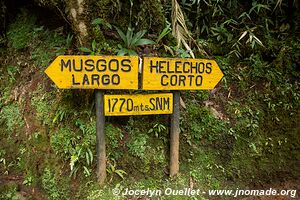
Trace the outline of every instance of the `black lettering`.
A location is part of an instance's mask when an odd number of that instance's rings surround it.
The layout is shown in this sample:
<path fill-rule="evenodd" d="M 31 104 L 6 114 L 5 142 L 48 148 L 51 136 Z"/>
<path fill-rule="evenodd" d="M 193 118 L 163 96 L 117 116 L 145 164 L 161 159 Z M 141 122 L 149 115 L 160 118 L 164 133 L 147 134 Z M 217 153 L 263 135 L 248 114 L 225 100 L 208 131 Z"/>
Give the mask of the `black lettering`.
<path fill-rule="evenodd" d="M 196 86 L 201 86 L 202 84 L 202 77 L 203 76 L 199 75 L 197 76 L 196 77 Z"/>
<path fill-rule="evenodd" d="M 134 111 L 139 111 L 139 106 L 134 106 L 134 110 L 133 108 Z"/>
<path fill-rule="evenodd" d="M 175 71 L 170 69 L 170 64 L 171 63 L 167 62 L 167 72 L 170 73 L 175 73 L 173 72 Z M 175 62 L 175 64 L 176 64 L 176 63 Z"/>
<path fill-rule="evenodd" d="M 175 73 L 182 73 L 181 69 L 180 71 L 180 66 L 178 64 L 177 66 L 175 62 Z M 180 63 L 181 63 L 181 62 L 180 61 Z"/>
<path fill-rule="evenodd" d="M 75 77 L 73 73 L 72 76 L 72 85 L 80 85 L 80 83 L 75 81 Z"/>
<path fill-rule="evenodd" d="M 99 78 L 100 80 L 100 76 L 97 74 L 92 74 L 91 77 L 92 81 L 92 85 L 95 85 L 95 81 L 98 86 L 100 85 Z"/>
<path fill-rule="evenodd" d="M 112 112 L 114 112 L 115 107 L 118 101 L 118 98 L 112 98 L 112 101 L 114 101 L 112 108 Z"/>
<path fill-rule="evenodd" d="M 98 72 L 101 72 L 106 71 L 106 60 L 102 59 L 98 60 L 97 60 L 96 64 L 96 68 Z M 100 64 L 101 62 L 105 64 Z"/>
<path fill-rule="evenodd" d="M 189 84 L 189 86 L 192 86 L 192 81 L 194 77 L 194 75 L 188 75 L 189 79 L 190 79 Z"/>
<path fill-rule="evenodd" d="M 130 97 L 127 101 L 127 109 L 128 111 L 132 111 L 134 107 L 133 102 L 133 101 Z"/>
<path fill-rule="evenodd" d="M 105 74 L 107 75 L 103 75 L 102 77 L 102 81 L 101 81 L 103 85 L 109 85 L 110 83 L 109 75 Z"/>
<path fill-rule="evenodd" d="M 154 98 L 150 98 L 150 103 L 152 107 L 150 107 L 150 110 L 155 110 L 155 99 Z"/>
<path fill-rule="evenodd" d="M 91 59 L 87 59 L 85 62 L 86 67 L 85 68 L 86 71 L 93 71 L 95 67 L 94 65 L 94 61 Z"/>
<path fill-rule="evenodd" d="M 202 74 L 204 72 L 205 66 L 204 68 L 204 64 L 205 63 L 201 62 L 196 64 L 198 64 L 198 72 L 196 73 Z"/>
<path fill-rule="evenodd" d="M 140 107 L 138 106 L 134 106 L 133 109 L 133 111 L 139 111 L 140 109 Z"/>
<path fill-rule="evenodd" d="M 158 73 L 159 66 L 158 65 L 158 61 L 155 61 L 156 63 L 157 64 L 153 65 L 153 61 L 151 59 L 150 61 L 150 73 L 153 73 L 153 69 L 157 71 L 155 72 Z"/>
<path fill-rule="evenodd" d="M 122 68 L 120 69 L 124 72 L 130 72 L 131 70 L 131 64 L 130 66 L 131 62 L 129 59 L 125 59 L 121 61 Z"/>
<path fill-rule="evenodd" d="M 149 106 L 150 105 L 145 105 L 145 111 L 150 111 Z"/>
<path fill-rule="evenodd" d="M 156 110 L 162 110 L 162 98 L 157 97 L 156 100 Z"/>
<path fill-rule="evenodd" d="M 172 75 L 170 78 L 170 85 L 172 86 L 176 86 L 178 82 L 178 79 L 176 75 Z"/>
<path fill-rule="evenodd" d="M 120 76 L 117 74 L 113 74 L 112 77 L 112 81 L 111 81 L 113 85 L 119 85 L 120 83 Z"/>
<path fill-rule="evenodd" d="M 164 100 L 164 104 L 163 105 L 165 111 L 167 106 L 167 110 L 170 110 L 170 98 L 169 97 L 167 98 L 163 98 Z"/>
<path fill-rule="evenodd" d="M 182 75 L 179 75 L 179 84 L 177 85 L 182 86 L 180 85 L 185 86 L 186 76 Z"/>
<path fill-rule="evenodd" d="M 88 75 L 86 74 L 84 74 L 83 79 L 82 85 L 90 85 Z"/>
<path fill-rule="evenodd" d="M 68 68 L 69 70 L 70 73 L 71 71 L 71 60 L 68 60 L 66 64 L 65 62 L 62 58 L 61 60 L 61 71 L 65 70 L 64 69 L 64 68 Z"/>
<path fill-rule="evenodd" d="M 76 63 L 74 58 L 73 60 L 73 67 L 74 71 L 79 72 L 81 72 L 83 69 L 83 61 L 84 60 L 80 59 L 80 63 L 79 68 L 76 68 Z"/>
<path fill-rule="evenodd" d="M 189 67 L 190 69 L 190 66 L 188 62 L 184 62 L 183 65 L 183 72 L 185 73 L 189 73 L 190 72 Z M 188 69 L 186 69 L 186 67 L 188 64 Z"/>
<path fill-rule="evenodd" d="M 163 64 L 167 63 L 165 62 L 167 61 L 159 61 L 159 73 L 166 73 L 166 71 L 162 69 L 164 69 L 164 68 Z"/>
<path fill-rule="evenodd" d="M 198 69 L 197 63 L 196 63 L 195 67 L 191 61 L 190 65 L 191 71 L 190 73 L 197 73 L 197 67 Z M 195 72 L 193 72 L 193 69 L 195 69 Z"/>
<path fill-rule="evenodd" d="M 109 70 L 113 72 L 117 72 L 119 69 L 119 64 L 118 60 L 114 59 L 110 60 L 108 64 Z M 112 64 L 115 63 L 115 66 Z M 115 68 L 116 69 L 113 68 L 114 66 Z"/>
<path fill-rule="evenodd" d="M 212 72 L 212 63 L 207 63 L 206 66 L 206 73 L 209 74 Z"/>
<path fill-rule="evenodd" d="M 108 104 L 109 112 L 111 112 L 111 101 L 112 100 L 108 99 Z"/>
<path fill-rule="evenodd" d="M 140 106 L 140 110 L 143 111 L 144 111 L 144 106 L 141 102 Z"/>
<path fill-rule="evenodd" d="M 168 78 L 168 75 L 162 75 L 161 80 L 161 85 L 163 86 L 167 86 L 168 84 L 168 82 L 164 83 L 164 78 Z"/>
<path fill-rule="evenodd" d="M 126 100 L 125 98 L 120 98 L 121 104 L 119 110 L 121 112 L 122 112 L 122 108 Z"/>

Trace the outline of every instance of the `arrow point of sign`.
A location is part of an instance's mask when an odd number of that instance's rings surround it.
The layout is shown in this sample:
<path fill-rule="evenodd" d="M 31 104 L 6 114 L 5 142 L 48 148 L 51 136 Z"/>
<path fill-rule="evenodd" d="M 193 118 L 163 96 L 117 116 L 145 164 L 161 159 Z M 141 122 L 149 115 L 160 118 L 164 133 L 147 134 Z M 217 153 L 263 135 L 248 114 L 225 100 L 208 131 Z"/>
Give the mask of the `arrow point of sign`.
<path fill-rule="evenodd" d="M 59 60 L 62 59 L 63 56 L 58 56 L 48 67 L 45 71 L 44 71 L 49 78 L 55 83 L 57 87 L 61 89 L 65 88 L 64 86 L 63 88 L 62 81 L 63 76 L 64 78 L 63 74 L 61 74 L 59 70 L 56 69 L 59 69 Z"/>
<path fill-rule="evenodd" d="M 211 84 L 212 88 L 209 89 L 214 89 L 214 88 L 222 79 L 222 78 L 224 75 L 222 71 L 219 66 L 215 60 L 212 60 L 213 65 L 214 69 L 213 78 L 211 80 Z"/>

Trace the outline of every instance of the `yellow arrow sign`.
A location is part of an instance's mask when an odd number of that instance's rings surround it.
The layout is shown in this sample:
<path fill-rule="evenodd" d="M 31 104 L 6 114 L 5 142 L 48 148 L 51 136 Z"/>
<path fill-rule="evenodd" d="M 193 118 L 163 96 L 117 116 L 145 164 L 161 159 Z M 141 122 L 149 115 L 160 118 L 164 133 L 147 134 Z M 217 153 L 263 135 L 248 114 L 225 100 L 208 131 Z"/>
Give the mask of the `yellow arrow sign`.
<path fill-rule="evenodd" d="M 138 89 L 138 56 L 69 56 L 58 56 L 50 65 L 45 71 L 45 72 L 57 86 L 58 88 L 65 89 L 76 89 L 74 88 L 83 89 Z"/>
<path fill-rule="evenodd" d="M 164 93 L 162 94 L 148 94 L 126 95 L 104 95 L 104 112 L 105 116 L 110 116 L 131 115 L 139 115 L 162 114 L 171 114 L 173 111 L 173 93 Z"/>
<path fill-rule="evenodd" d="M 144 57 L 143 62 L 143 68 L 142 89 L 147 90 L 206 90 L 213 89 L 221 79 L 224 75 L 214 60 L 200 59 L 192 59 L 170 58 Z"/>

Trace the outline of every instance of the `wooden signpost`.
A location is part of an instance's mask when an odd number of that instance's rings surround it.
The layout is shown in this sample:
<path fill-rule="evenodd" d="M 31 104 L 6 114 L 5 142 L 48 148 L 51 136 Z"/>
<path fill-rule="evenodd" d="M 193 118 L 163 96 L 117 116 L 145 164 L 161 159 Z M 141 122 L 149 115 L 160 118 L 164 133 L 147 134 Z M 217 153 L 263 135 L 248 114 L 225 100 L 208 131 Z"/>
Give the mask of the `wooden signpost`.
<path fill-rule="evenodd" d="M 180 129 L 179 125 L 180 111 L 180 92 L 177 90 L 208 90 L 214 88 L 224 75 L 214 60 L 198 59 L 165 58 L 147 57 L 143 58 L 142 85 L 142 90 L 171 90 L 173 93 L 147 94 L 125 95 L 104 95 L 101 90 L 108 89 L 138 89 L 138 70 L 139 60 L 137 56 L 58 56 L 45 71 L 45 72 L 60 89 L 95 89 L 96 113 L 97 167 L 97 174 L 99 183 L 103 184 L 106 177 L 106 160 L 105 137 L 104 129 L 105 125 L 105 116 L 143 115 L 162 114 L 171 114 L 170 149 L 170 176 L 176 175 L 179 170 L 179 139 Z"/>
<path fill-rule="evenodd" d="M 173 176 L 177 174 L 179 170 L 179 139 L 180 129 L 179 125 L 180 111 L 180 92 L 177 90 L 206 90 L 213 89 L 224 75 L 214 60 L 200 59 L 165 58 L 149 57 L 145 57 L 143 60 L 142 87 L 143 90 L 173 90 L 174 100 L 174 110 L 171 116 L 170 146 L 170 176 Z"/>

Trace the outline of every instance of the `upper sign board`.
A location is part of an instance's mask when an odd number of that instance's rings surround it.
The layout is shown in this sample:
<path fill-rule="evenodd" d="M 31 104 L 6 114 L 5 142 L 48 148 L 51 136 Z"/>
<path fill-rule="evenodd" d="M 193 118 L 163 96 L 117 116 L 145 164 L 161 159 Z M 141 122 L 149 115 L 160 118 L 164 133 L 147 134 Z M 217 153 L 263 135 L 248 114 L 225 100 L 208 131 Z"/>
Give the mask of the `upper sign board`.
<path fill-rule="evenodd" d="M 143 68 L 142 89 L 147 90 L 209 90 L 214 88 L 224 75 L 214 60 L 200 59 L 193 59 L 171 58 L 144 57 L 143 62 Z"/>
<path fill-rule="evenodd" d="M 75 56 L 58 56 L 50 65 L 44 72 L 52 79 L 52 81 L 56 84 L 58 88 L 65 89 L 134 89 L 138 89 L 138 64 L 139 60 L 137 56 Z"/>
<path fill-rule="evenodd" d="M 143 94 L 121 95 L 104 95 L 104 116 L 112 116 L 133 115 L 139 115 L 162 114 L 171 114 L 173 111 L 173 93 L 163 93 L 159 94 Z"/>

